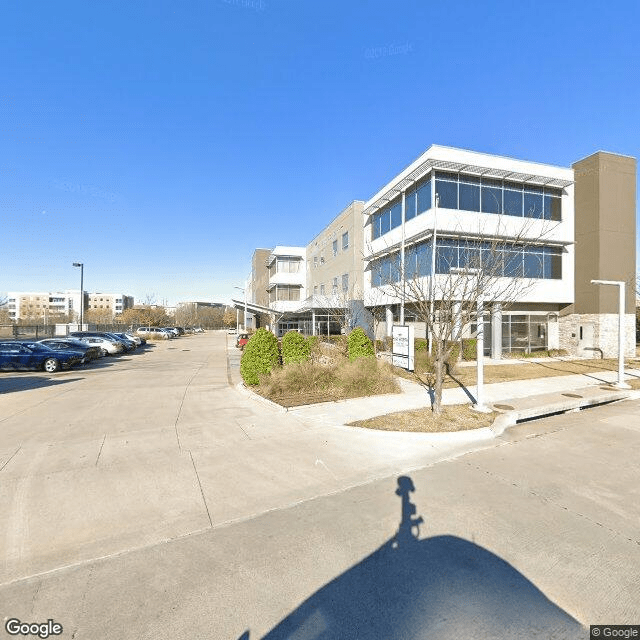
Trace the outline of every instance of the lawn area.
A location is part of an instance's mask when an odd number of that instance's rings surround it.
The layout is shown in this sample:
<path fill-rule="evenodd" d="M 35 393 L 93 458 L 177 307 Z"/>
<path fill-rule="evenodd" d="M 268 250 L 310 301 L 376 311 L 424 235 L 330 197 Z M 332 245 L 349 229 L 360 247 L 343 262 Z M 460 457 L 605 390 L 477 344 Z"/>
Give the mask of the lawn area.
<path fill-rule="evenodd" d="M 592 360 L 562 360 L 551 359 L 547 362 L 516 361 L 498 365 L 484 365 L 484 380 L 485 384 L 577 374 L 593 374 L 603 371 L 617 371 L 618 363 L 616 359 Z M 444 388 L 453 388 L 457 386 L 473 386 L 476 382 L 476 367 L 474 362 L 473 365 L 458 366 L 445 377 Z M 397 369 L 398 375 L 410 380 L 425 383 L 427 378 L 418 365 L 416 374 Z M 626 368 L 640 368 L 640 361 L 633 359 L 626 361 Z"/>

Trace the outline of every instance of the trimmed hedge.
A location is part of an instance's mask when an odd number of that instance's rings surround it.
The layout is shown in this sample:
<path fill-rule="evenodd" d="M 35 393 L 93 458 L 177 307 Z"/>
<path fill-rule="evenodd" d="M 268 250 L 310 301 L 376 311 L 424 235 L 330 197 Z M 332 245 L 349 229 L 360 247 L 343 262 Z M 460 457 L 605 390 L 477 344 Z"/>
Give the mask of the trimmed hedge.
<path fill-rule="evenodd" d="M 287 364 L 307 362 L 310 356 L 310 346 L 306 339 L 297 331 L 291 330 L 285 334 L 282 340 L 282 356 L 283 364 Z"/>
<path fill-rule="evenodd" d="M 278 340 L 274 334 L 261 327 L 250 338 L 244 349 L 240 364 L 240 373 L 246 385 L 255 385 L 259 384 L 259 374 L 269 374 L 274 367 L 278 364 L 279 356 Z"/>
<path fill-rule="evenodd" d="M 350 361 L 364 357 L 375 357 L 374 347 L 372 342 L 362 328 L 357 327 L 348 335 L 348 356 Z"/>

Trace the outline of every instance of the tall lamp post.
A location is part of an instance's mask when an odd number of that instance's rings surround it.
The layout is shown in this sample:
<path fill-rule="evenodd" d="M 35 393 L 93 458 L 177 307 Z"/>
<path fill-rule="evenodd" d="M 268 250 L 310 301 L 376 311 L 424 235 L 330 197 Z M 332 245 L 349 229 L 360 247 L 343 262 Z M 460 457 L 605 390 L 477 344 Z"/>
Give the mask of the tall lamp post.
<path fill-rule="evenodd" d="M 246 286 L 244 287 L 234 286 L 234 288 L 238 289 L 243 291 L 244 297 L 244 306 L 243 327 L 243 331 L 246 332 L 247 330 L 247 297 Z"/>
<path fill-rule="evenodd" d="M 84 267 L 83 263 L 76 262 L 72 263 L 74 267 L 79 267 L 81 271 L 81 276 L 80 299 L 80 330 L 83 331 L 83 312 L 84 306 L 83 283 L 83 267 Z"/>
<path fill-rule="evenodd" d="M 592 279 L 590 283 L 600 285 L 613 285 L 619 287 L 619 324 L 618 347 L 618 381 L 615 386 L 622 389 L 629 389 L 632 387 L 624 382 L 624 357 L 625 335 L 624 317 L 625 311 L 625 289 L 626 283 L 623 281 L 613 281 Z"/>

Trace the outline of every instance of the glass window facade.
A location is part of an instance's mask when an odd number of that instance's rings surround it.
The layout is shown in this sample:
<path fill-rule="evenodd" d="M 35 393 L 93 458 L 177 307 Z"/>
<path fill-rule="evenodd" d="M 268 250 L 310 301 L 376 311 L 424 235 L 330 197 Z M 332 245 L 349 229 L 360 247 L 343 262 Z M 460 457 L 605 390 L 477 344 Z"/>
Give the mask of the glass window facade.
<path fill-rule="evenodd" d="M 536 315 L 512 315 L 504 315 L 502 319 L 502 353 L 519 352 L 529 353 L 546 349 L 548 345 L 547 326 L 547 321 L 546 316 Z"/>
<path fill-rule="evenodd" d="M 490 273 L 490 277 L 523 277 L 537 279 L 562 279 L 562 249 L 557 247 L 534 247 L 502 244 L 495 246 L 488 242 L 460 239 L 441 238 L 437 240 L 436 257 L 436 273 L 443 274 L 449 273 L 451 268 L 481 268 Z M 426 241 L 409 247 L 405 251 L 405 271 L 407 279 L 431 275 L 431 243 Z M 372 286 L 376 287 L 400 281 L 400 253 L 395 253 L 390 256 L 372 262 Z"/>
<path fill-rule="evenodd" d="M 402 221 L 402 201 L 399 196 L 394 202 L 372 215 L 371 223 L 372 227 L 372 239 L 375 239 L 395 228 L 401 225 Z M 426 211 L 431 208 L 431 182 L 430 178 L 421 182 L 416 189 L 408 190 L 405 195 L 405 220 L 409 220 Z"/>

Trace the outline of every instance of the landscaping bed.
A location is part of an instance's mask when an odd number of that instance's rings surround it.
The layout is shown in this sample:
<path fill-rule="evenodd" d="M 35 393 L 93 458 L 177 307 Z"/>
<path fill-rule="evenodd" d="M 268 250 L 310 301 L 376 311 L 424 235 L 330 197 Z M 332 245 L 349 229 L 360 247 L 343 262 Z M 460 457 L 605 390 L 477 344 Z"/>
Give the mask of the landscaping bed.
<path fill-rule="evenodd" d="M 429 408 L 391 413 L 365 420 L 352 422 L 349 426 L 354 426 L 379 430 L 409 432 L 451 432 L 476 429 L 491 426 L 497 415 L 497 412 L 483 413 L 475 411 L 468 405 L 448 405 L 443 407 L 441 415 L 436 417 Z"/>

